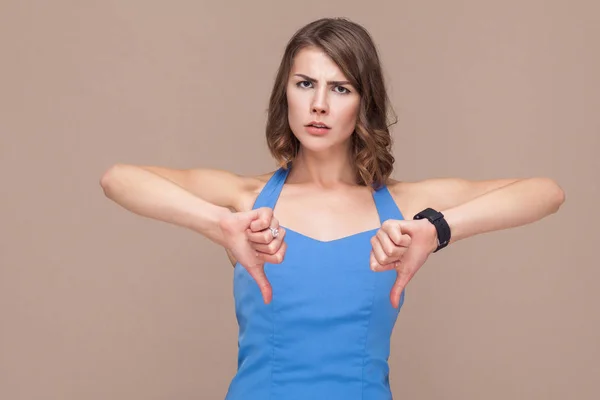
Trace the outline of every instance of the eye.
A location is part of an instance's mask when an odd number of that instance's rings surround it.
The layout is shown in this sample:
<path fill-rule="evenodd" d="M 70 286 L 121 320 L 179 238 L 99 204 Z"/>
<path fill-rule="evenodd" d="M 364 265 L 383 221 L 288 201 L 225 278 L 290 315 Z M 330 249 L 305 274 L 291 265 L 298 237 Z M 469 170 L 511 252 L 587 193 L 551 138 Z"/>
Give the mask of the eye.
<path fill-rule="evenodd" d="M 346 88 L 342 86 L 336 86 L 334 89 L 337 93 L 342 94 L 347 94 L 351 92 Z M 336 89 L 340 89 L 339 91 Z"/>
<path fill-rule="evenodd" d="M 308 88 L 313 84 L 310 82 L 305 80 L 297 83 L 296 86 L 300 87 L 301 88 Z"/>

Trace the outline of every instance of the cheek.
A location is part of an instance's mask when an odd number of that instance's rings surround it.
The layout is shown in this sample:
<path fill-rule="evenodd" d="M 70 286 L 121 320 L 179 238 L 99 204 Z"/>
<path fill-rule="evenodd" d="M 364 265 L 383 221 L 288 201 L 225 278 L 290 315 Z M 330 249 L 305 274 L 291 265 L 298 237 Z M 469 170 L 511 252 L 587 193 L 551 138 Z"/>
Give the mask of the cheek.
<path fill-rule="evenodd" d="M 355 126 L 358 114 L 359 106 L 358 101 L 352 101 L 354 102 L 346 103 L 340 110 L 339 117 L 344 121 L 344 125 L 351 126 Z"/>
<path fill-rule="evenodd" d="M 301 96 L 296 95 L 292 94 L 287 94 L 288 114 L 288 118 L 290 123 L 294 123 L 298 119 L 302 109 L 302 101 Z"/>

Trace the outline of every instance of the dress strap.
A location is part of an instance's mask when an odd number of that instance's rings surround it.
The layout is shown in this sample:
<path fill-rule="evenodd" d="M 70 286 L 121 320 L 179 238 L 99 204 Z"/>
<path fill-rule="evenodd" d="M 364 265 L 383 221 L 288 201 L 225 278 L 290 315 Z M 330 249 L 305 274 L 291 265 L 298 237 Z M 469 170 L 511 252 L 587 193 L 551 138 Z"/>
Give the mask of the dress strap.
<path fill-rule="evenodd" d="M 253 209 L 264 207 L 274 208 L 280 194 L 289 172 L 289 166 L 287 169 L 280 167 L 271 177 L 261 191 L 257 197 L 253 206 Z"/>
<path fill-rule="evenodd" d="M 373 193 L 373 197 L 375 202 L 380 219 L 381 223 L 389 219 L 395 219 L 400 220 L 405 219 L 388 189 L 387 185 L 384 185 Z"/>

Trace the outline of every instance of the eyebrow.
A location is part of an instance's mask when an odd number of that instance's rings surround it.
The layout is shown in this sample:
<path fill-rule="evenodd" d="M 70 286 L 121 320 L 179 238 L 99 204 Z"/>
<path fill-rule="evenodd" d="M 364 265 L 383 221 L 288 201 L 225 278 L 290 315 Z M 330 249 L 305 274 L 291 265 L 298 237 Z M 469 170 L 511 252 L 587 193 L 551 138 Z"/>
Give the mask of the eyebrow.
<path fill-rule="evenodd" d="M 348 81 L 328 81 L 327 84 L 330 85 L 338 86 L 339 85 L 348 85 L 352 84 Z M 293 76 L 297 76 L 302 78 L 312 83 L 317 83 L 317 80 L 303 74 L 296 74 Z"/>

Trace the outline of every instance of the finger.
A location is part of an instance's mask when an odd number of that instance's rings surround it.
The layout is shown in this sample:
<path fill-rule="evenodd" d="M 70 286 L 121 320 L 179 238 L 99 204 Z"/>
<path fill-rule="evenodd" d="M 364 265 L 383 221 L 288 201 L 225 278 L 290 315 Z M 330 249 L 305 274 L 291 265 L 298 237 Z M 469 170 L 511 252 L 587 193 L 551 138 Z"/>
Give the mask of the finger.
<path fill-rule="evenodd" d="M 371 269 L 376 270 L 380 270 L 381 266 L 387 264 L 391 262 L 388 257 L 383 250 L 377 236 L 374 236 L 371 240 L 372 251 L 371 254 L 372 256 L 370 261 L 371 263 Z"/>
<path fill-rule="evenodd" d="M 284 261 L 287 248 L 287 243 L 283 242 L 281 246 L 275 254 L 257 253 L 257 258 L 265 263 L 278 264 L 282 263 Z"/>
<path fill-rule="evenodd" d="M 393 261 L 393 262 L 383 265 L 379 265 L 375 271 L 378 272 L 388 271 L 397 269 L 401 261 Z"/>
<path fill-rule="evenodd" d="M 411 236 L 408 234 L 403 232 L 401 225 L 396 220 L 394 224 L 394 222 L 390 221 L 386 221 L 382 226 L 381 230 L 385 232 L 388 236 L 394 245 L 398 247 L 409 247 L 412 241 Z"/>
<path fill-rule="evenodd" d="M 376 235 L 379 241 L 384 252 L 390 259 L 398 259 L 405 253 L 406 249 L 410 246 L 412 239 L 408 234 L 403 234 L 398 237 L 395 242 L 394 242 L 389 234 L 384 230 L 380 229 Z"/>
<path fill-rule="evenodd" d="M 410 246 L 412 242 L 412 238 L 407 234 L 402 234 L 398 240 L 394 240 L 394 244 L 395 243 L 397 247 L 407 248 L 410 247 Z"/>
<path fill-rule="evenodd" d="M 277 238 L 273 239 L 270 243 L 266 244 L 259 243 L 251 241 L 251 245 L 257 252 L 269 254 L 273 255 L 279 250 L 284 240 L 286 232 L 284 228 L 279 228 L 279 233 Z M 270 231 L 268 231 L 269 235 L 273 236 Z"/>
<path fill-rule="evenodd" d="M 267 230 L 270 234 L 273 239 L 278 239 L 281 235 L 281 227 L 280 227 L 278 219 L 272 215 L 269 226 Z M 275 233 L 276 237 L 272 235 Z"/>
<path fill-rule="evenodd" d="M 380 230 L 387 234 L 392 242 L 397 246 L 403 233 L 400 225 L 400 221 L 396 220 L 387 220 L 383 222 Z"/>
<path fill-rule="evenodd" d="M 261 230 L 263 231 L 254 232 L 250 229 L 246 229 L 246 236 L 249 241 L 253 243 L 260 244 L 268 244 L 275 239 L 274 238 L 272 233 L 269 229 Z"/>
<path fill-rule="evenodd" d="M 277 238 L 274 237 L 271 229 L 266 229 L 258 232 L 254 232 L 249 229 L 246 230 L 246 235 L 248 240 L 253 244 L 265 244 L 265 245 L 269 244 L 275 240 L 283 237 L 285 230 L 279 226 L 277 221 L 275 220 L 274 226 L 272 229 L 276 229 L 277 234 Z"/>
<path fill-rule="evenodd" d="M 255 280 L 258 285 L 262 295 L 265 304 L 269 304 L 272 299 L 272 288 L 268 280 L 264 271 L 264 265 L 259 267 L 253 267 L 247 269 L 252 278 Z"/>
<path fill-rule="evenodd" d="M 257 210 L 257 217 L 250 224 L 250 230 L 254 232 L 258 232 L 266 229 L 270 226 L 273 215 L 273 209 L 266 207 L 262 207 Z"/>
<path fill-rule="evenodd" d="M 372 251 L 371 249 L 370 256 L 370 262 L 369 260 L 370 269 L 374 271 L 378 271 L 381 266 L 377 261 L 374 255 L 373 249 Z"/>
<path fill-rule="evenodd" d="M 246 232 L 249 241 L 256 243 L 268 244 L 275 239 L 271 230 L 271 229 L 276 230 L 277 237 L 281 234 L 277 231 L 280 231 L 279 222 L 276 217 L 271 217 L 268 227 L 260 231 L 253 231 L 252 229 L 248 229 Z"/>
<path fill-rule="evenodd" d="M 384 271 L 391 270 L 396 268 L 399 261 L 393 261 L 389 263 L 385 263 L 383 264 L 379 263 L 375 257 L 374 253 L 375 252 L 371 251 L 370 258 L 370 267 L 372 271 L 379 272 Z"/>
<path fill-rule="evenodd" d="M 398 308 L 401 296 L 402 293 L 411 278 L 411 274 L 405 269 L 398 269 L 398 274 L 395 281 L 390 293 L 390 300 L 394 308 Z"/>
<path fill-rule="evenodd" d="M 395 244 L 390 238 L 388 234 L 381 228 L 376 234 L 382 249 L 388 258 L 392 259 L 397 257 L 396 255 L 398 248 Z"/>

